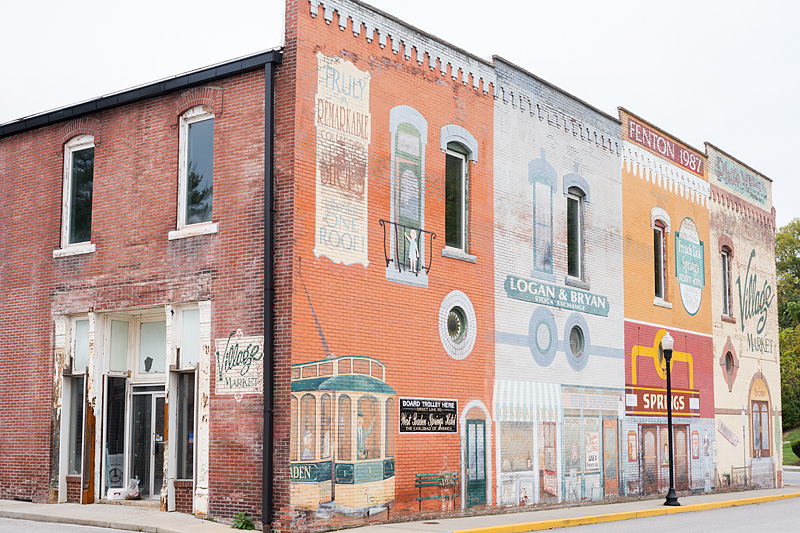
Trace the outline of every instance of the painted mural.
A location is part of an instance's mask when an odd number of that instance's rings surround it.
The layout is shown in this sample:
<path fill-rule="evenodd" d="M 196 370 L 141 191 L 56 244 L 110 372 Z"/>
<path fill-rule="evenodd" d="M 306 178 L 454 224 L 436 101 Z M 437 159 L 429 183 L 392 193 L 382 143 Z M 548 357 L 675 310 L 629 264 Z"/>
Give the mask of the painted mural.
<path fill-rule="evenodd" d="M 337 263 L 367 265 L 368 164 L 372 125 L 369 104 L 370 74 L 357 69 L 351 62 L 339 57 L 327 57 L 319 51 L 317 58 L 317 87 L 315 116 L 317 157 L 316 164 L 316 235 L 314 252 L 317 257 L 324 256 Z"/>
<path fill-rule="evenodd" d="M 566 502 L 577 503 L 619 497 L 624 486 L 620 461 L 626 449 L 621 437 L 624 390 L 624 354 L 619 344 L 623 321 L 619 160 L 614 145 L 619 146 L 619 125 L 589 109 L 568 108 L 565 95 L 519 72 L 515 67 L 498 62 L 498 83 L 504 95 L 514 95 L 514 100 L 499 98 L 495 107 L 496 134 L 495 181 L 495 298 L 496 323 L 494 412 L 497 423 L 497 489 L 499 505 L 512 506 Z"/>
<path fill-rule="evenodd" d="M 775 309 L 774 212 L 766 211 L 771 202 L 771 184 L 768 179 L 710 144 L 706 144 L 710 163 L 712 190 L 716 201 L 711 204 L 712 226 L 710 245 L 717 245 L 712 258 L 713 269 L 721 273 L 713 292 L 715 325 L 714 334 L 716 417 L 718 440 L 717 476 L 721 486 L 750 487 L 772 487 L 781 485 L 782 449 L 781 445 L 780 382 L 778 344 L 778 323 Z"/>

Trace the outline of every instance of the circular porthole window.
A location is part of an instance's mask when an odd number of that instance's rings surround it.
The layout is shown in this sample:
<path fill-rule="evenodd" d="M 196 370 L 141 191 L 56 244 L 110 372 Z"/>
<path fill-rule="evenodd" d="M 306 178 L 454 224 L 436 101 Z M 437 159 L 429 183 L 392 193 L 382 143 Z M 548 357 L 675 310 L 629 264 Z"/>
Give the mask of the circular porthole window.
<path fill-rule="evenodd" d="M 551 311 L 546 307 L 543 306 L 536 309 L 532 314 L 529 325 L 528 338 L 528 346 L 535 361 L 541 366 L 547 366 L 551 364 L 555 357 L 559 344 L 555 320 Z"/>
<path fill-rule="evenodd" d="M 456 290 L 449 293 L 442 302 L 439 313 L 439 331 L 442 344 L 449 356 L 457 360 L 466 358 L 471 352 L 474 346 L 476 338 L 477 324 L 475 312 L 470 300 L 463 292 Z"/>
<path fill-rule="evenodd" d="M 579 371 L 585 367 L 589 360 L 592 352 L 588 325 L 584 317 L 578 313 L 573 313 L 567 320 L 564 329 L 563 345 L 563 350 L 567 356 L 567 360 L 572 368 Z"/>
<path fill-rule="evenodd" d="M 468 326 L 465 312 L 461 307 L 455 306 L 450 309 L 447 320 L 447 328 L 450 339 L 455 343 L 461 343 L 465 338 Z"/>
<path fill-rule="evenodd" d="M 583 355 L 584 347 L 584 339 L 582 330 L 577 326 L 573 326 L 570 332 L 569 343 L 571 352 L 574 357 L 579 358 Z"/>

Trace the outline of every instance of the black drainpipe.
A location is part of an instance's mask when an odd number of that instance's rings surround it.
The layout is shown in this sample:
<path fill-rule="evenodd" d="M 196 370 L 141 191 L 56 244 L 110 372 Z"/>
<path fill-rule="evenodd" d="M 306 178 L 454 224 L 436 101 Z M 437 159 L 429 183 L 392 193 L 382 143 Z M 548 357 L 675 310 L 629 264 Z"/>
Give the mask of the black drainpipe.
<path fill-rule="evenodd" d="M 265 69 L 264 118 L 265 122 L 264 165 L 264 286 L 263 309 L 264 353 L 265 353 L 263 402 L 264 408 L 263 419 L 262 498 L 262 527 L 272 522 L 273 502 L 273 465 L 274 403 L 274 292 L 274 270 L 273 265 L 274 249 L 273 220 L 274 216 L 273 197 L 273 184 L 274 134 L 273 127 L 274 99 L 273 62 L 266 62 Z"/>

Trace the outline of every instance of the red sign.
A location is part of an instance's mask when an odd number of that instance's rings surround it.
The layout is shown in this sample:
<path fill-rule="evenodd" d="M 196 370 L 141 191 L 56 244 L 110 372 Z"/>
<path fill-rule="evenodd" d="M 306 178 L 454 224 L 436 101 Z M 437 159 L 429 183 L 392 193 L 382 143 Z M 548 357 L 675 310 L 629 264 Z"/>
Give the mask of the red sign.
<path fill-rule="evenodd" d="M 649 387 L 639 387 L 627 386 L 626 391 L 626 415 L 652 415 L 667 416 L 666 390 Z M 699 391 L 672 389 L 672 415 L 678 416 L 700 417 L 699 400 Z"/>
<path fill-rule="evenodd" d="M 703 169 L 703 159 L 699 156 L 661 134 L 629 118 L 628 139 L 637 143 L 653 151 L 674 162 L 684 168 L 702 177 Z"/>

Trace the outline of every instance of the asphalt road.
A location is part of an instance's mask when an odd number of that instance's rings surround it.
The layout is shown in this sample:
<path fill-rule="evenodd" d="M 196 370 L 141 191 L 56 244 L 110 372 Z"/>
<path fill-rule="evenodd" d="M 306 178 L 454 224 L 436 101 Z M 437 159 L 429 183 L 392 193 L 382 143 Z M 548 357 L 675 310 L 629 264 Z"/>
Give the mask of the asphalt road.
<path fill-rule="evenodd" d="M 75 525 L 14 519 L 4 518 L 0 518 L 0 533 L 127 533 L 122 530 Z"/>
<path fill-rule="evenodd" d="M 796 471 L 784 470 L 783 476 L 784 484 L 787 486 L 797 487 L 800 488 L 800 471 Z"/>
<path fill-rule="evenodd" d="M 601 524 L 583 525 L 570 528 L 570 533 L 639 533 L 643 531 L 660 532 L 689 532 L 700 531 L 704 533 L 725 532 L 747 532 L 760 531 L 772 533 L 800 531 L 798 520 L 800 513 L 800 498 L 788 499 L 756 504 L 712 510 L 681 513 L 654 517 L 633 519 Z"/>

